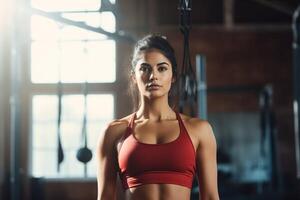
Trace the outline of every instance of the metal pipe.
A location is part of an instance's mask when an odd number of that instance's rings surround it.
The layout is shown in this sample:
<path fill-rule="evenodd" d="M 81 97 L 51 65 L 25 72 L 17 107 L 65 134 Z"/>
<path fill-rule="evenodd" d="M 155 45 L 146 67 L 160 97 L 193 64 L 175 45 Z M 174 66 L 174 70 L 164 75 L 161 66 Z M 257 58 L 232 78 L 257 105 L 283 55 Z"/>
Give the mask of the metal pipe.
<path fill-rule="evenodd" d="M 198 99 L 197 97 L 198 103 L 198 117 L 205 120 L 207 119 L 207 96 L 206 73 L 206 57 L 203 55 L 196 55 L 196 71 L 198 87 L 197 86 L 198 92 Z"/>

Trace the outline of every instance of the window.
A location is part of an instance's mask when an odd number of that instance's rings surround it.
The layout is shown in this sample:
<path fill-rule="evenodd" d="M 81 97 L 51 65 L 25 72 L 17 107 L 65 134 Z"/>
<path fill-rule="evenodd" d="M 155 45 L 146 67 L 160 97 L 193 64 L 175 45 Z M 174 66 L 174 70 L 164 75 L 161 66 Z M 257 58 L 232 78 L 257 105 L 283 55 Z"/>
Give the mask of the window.
<path fill-rule="evenodd" d="M 39 176 L 52 177 L 84 177 L 84 165 L 76 160 L 76 155 L 77 151 L 82 145 L 81 133 L 84 107 L 84 97 L 81 95 L 64 95 L 62 101 L 62 113 L 61 136 L 62 144 L 64 151 L 64 161 L 62 162 L 60 172 L 57 171 L 57 159 L 58 137 L 57 132 L 58 97 L 55 95 L 35 95 L 32 100 L 33 116 L 33 139 L 32 143 L 33 153 L 33 175 L 39 177 Z M 108 119 L 113 119 L 113 96 L 105 94 L 106 95 L 87 95 L 87 119 L 88 123 L 87 130 L 88 145 L 91 150 L 94 151 L 98 135 Z M 87 176 L 92 177 L 96 175 L 95 164 L 95 158 L 94 156 L 88 165 Z"/>
<path fill-rule="evenodd" d="M 32 135 L 31 172 L 34 177 L 57 178 L 71 178 L 96 177 L 96 164 L 94 154 L 92 160 L 85 165 L 77 160 L 76 156 L 77 150 L 83 146 L 82 131 L 85 99 L 87 103 L 86 111 L 87 115 L 87 139 L 88 148 L 94 152 L 98 136 L 106 123 L 114 118 L 114 107 L 115 101 L 113 89 L 101 90 L 103 85 L 116 83 L 116 74 L 115 41 L 101 34 L 73 26 L 61 23 L 51 18 L 32 13 L 31 18 L 31 66 L 30 70 L 32 91 L 31 99 L 32 109 Z M 115 32 L 115 17 L 112 11 L 99 12 L 101 1 L 97 0 L 77 0 L 72 2 L 65 0 L 31 0 L 31 7 L 52 14 L 60 14 L 62 17 L 94 27 L 100 27 L 106 31 Z M 59 100 L 57 94 L 59 82 L 61 82 L 62 96 L 62 108 L 61 117 L 60 136 L 64 154 L 64 159 L 60 166 L 60 170 L 57 170 L 58 160 L 58 104 Z M 85 97 L 83 90 L 85 81 L 91 89 Z M 115 1 L 110 1 L 111 5 L 115 5 Z"/>

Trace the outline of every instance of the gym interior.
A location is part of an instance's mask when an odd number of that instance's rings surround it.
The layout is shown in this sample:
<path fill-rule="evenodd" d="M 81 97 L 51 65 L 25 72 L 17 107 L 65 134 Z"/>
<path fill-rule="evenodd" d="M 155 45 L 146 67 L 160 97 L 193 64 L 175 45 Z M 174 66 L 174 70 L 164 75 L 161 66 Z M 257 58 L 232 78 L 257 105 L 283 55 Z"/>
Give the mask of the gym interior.
<path fill-rule="evenodd" d="M 182 112 L 210 121 L 217 141 L 218 185 L 221 200 L 295 200 L 300 199 L 300 60 L 300 4 L 298 0 L 199 0 L 195 1 L 157 0 L 79 0 L 75 1 L 59 0 L 13 0 L 0 3 L 0 159 L 0 200 L 93 200 L 97 198 L 96 164 L 95 152 L 97 139 L 106 123 L 114 119 L 123 117 L 132 112 L 133 104 L 128 95 L 128 78 L 131 54 L 135 40 L 151 33 L 159 33 L 166 37 L 174 47 L 179 68 L 185 63 L 186 55 L 190 59 L 197 90 L 192 104 L 182 104 Z M 191 192 L 191 200 L 198 199 L 197 181 Z M 187 27 L 190 35 L 186 41 L 183 35 Z M 190 2 L 189 6 L 182 8 L 183 3 Z M 188 15 L 183 14 L 184 9 L 188 10 Z M 179 101 L 184 97 L 178 96 Z"/>

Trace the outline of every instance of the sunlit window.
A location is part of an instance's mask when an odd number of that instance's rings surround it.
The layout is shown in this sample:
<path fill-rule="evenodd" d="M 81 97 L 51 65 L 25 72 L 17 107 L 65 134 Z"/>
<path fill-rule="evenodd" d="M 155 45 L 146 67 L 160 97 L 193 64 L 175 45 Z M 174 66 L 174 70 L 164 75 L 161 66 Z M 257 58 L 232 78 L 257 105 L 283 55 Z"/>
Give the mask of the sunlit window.
<path fill-rule="evenodd" d="M 46 11 L 83 11 L 81 10 L 88 11 L 97 10 L 99 9 L 101 5 L 101 1 L 99 0 L 71 0 L 73 1 L 67 0 L 31 0 L 32 7 L 40 9 Z"/>
<path fill-rule="evenodd" d="M 68 41 L 57 43 L 42 41 L 32 41 L 31 52 L 31 67 L 32 81 L 35 83 L 57 83 L 60 77 L 62 82 L 69 83 L 80 83 L 86 80 L 89 82 L 115 82 L 115 42 L 112 40 L 103 40 L 101 41 Z"/>
<path fill-rule="evenodd" d="M 64 155 L 64 159 L 60 167 L 60 171 L 57 170 L 58 128 L 57 122 L 58 114 L 58 99 L 56 95 L 35 95 L 32 101 L 33 111 L 32 115 L 33 129 L 33 139 L 32 144 L 33 150 L 33 154 L 32 158 L 33 162 L 33 175 L 38 177 L 42 176 L 55 178 L 58 177 L 84 177 L 84 165 L 76 159 L 77 150 L 82 147 L 82 134 L 84 103 L 84 97 L 81 95 L 65 95 L 62 99 L 62 105 L 61 138 Z M 108 121 L 113 119 L 114 111 L 114 100 L 112 95 L 87 95 L 87 139 L 88 148 L 94 152 L 95 150 L 97 139 L 104 126 Z M 87 177 L 93 177 L 96 175 L 96 170 L 95 155 L 88 164 Z"/>
<path fill-rule="evenodd" d="M 116 84 L 116 45 L 115 40 L 105 35 L 71 25 L 56 21 L 54 18 L 42 16 L 37 13 L 31 13 L 31 57 L 30 74 L 32 86 L 36 88 L 32 91 L 32 120 L 31 131 L 32 135 L 31 172 L 33 177 L 58 178 L 83 178 L 96 177 L 96 165 L 95 156 L 85 165 L 77 160 L 76 155 L 78 151 L 83 145 L 82 131 L 84 111 L 86 101 L 86 124 L 87 146 L 93 152 L 95 151 L 97 139 L 106 124 L 114 118 L 115 102 L 114 91 L 101 91 L 103 84 Z M 31 0 L 31 7 L 51 14 L 58 14 L 62 17 L 95 28 L 99 28 L 112 33 L 116 31 L 116 20 L 113 11 L 100 12 L 101 0 Z M 60 127 L 58 131 L 58 85 L 60 81 L 62 92 L 61 107 L 61 119 Z M 59 131 L 64 157 L 58 171 L 58 143 Z M 93 92 L 89 91 L 86 98 L 82 90 L 84 82 L 93 88 Z M 115 5 L 115 0 L 110 0 L 111 6 Z M 71 84 L 75 87 L 64 87 Z"/>
<path fill-rule="evenodd" d="M 31 20 L 31 35 L 32 39 L 31 54 L 31 81 L 34 83 L 56 83 L 60 80 L 66 83 L 80 83 L 85 81 L 92 82 L 107 83 L 114 82 L 116 78 L 115 49 L 115 41 L 108 38 L 104 35 L 70 25 L 65 25 L 45 17 L 36 15 L 32 15 Z M 91 13 L 78 13 L 65 13 L 63 16 L 74 21 L 83 22 L 88 25 L 94 27 L 100 27 L 106 31 L 111 32 L 115 32 L 115 18 L 113 12 Z"/>

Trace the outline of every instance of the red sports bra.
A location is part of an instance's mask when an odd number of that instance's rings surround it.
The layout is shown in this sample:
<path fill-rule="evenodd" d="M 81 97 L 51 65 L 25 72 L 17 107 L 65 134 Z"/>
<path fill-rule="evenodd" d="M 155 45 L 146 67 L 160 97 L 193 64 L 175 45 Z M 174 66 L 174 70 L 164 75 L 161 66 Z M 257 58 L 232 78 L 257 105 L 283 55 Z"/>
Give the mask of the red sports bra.
<path fill-rule="evenodd" d="M 124 136 L 124 140 L 120 149 L 118 157 L 119 173 L 122 183 L 124 189 L 135 187 L 146 184 L 175 184 L 191 188 L 196 169 L 196 160 L 194 147 L 190 137 L 185 127 L 179 114 L 176 111 L 176 117 L 179 123 L 180 133 L 177 139 L 168 143 L 158 144 L 147 144 L 140 142 L 133 136 L 132 131 L 134 125 L 134 121 L 136 117 L 136 113 L 133 114 Z"/>

